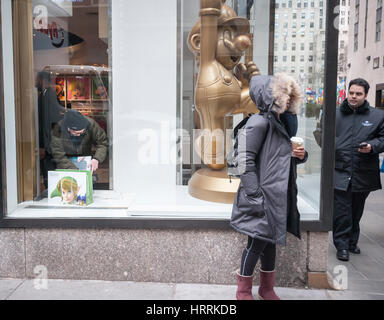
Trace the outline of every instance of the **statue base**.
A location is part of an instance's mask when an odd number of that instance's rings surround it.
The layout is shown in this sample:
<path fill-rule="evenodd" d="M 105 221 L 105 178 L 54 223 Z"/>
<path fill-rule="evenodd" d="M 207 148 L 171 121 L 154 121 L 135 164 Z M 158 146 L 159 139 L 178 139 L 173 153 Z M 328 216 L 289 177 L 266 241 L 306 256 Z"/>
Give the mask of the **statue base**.
<path fill-rule="evenodd" d="M 203 200 L 213 202 L 228 204 L 233 204 L 240 182 L 240 179 L 234 178 L 230 179 L 227 174 L 225 167 L 224 169 L 217 171 L 209 169 L 203 169 L 199 170 L 194 174 L 190 180 L 188 185 L 189 189 L 189 194 L 194 197 Z"/>

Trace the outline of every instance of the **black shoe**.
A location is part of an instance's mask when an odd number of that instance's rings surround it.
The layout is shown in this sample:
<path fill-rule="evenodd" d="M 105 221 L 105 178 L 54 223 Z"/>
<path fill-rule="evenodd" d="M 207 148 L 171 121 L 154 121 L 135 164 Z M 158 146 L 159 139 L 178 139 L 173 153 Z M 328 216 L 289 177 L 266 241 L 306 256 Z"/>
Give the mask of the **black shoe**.
<path fill-rule="evenodd" d="M 361 250 L 360 249 L 357 245 L 353 246 L 350 246 L 349 248 L 349 252 L 356 254 L 361 254 Z"/>
<path fill-rule="evenodd" d="M 337 250 L 337 259 L 341 260 L 342 261 L 349 261 L 349 254 L 348 250 L 344 249 L 340 250 Z"/>

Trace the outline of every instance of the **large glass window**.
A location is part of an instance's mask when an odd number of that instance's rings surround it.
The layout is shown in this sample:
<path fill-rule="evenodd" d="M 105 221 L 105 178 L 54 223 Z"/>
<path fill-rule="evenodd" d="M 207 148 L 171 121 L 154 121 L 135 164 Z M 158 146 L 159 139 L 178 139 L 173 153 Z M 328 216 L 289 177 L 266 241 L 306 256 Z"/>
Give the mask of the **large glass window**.
<path fill-rule="evenodd" d="M 231 144 L 230 134 L 246 113 L 258 111 L 249 99 L 249 82 L 234 71 L 239 63 L 254 62 L 262 75 L 286 72 L 295 77 L 302 87 L 305 102 L 299 117 L 299 132 L 310 155 L 308 162 L 298 168 L 299 208 L 303 220 L 315 220 L 319 218 L 321 152 L 312 134 L 321 115 L 324 87 L 324 28 L 315 24 L 309 33 L 304 30 L 310 26 L 296 22 L 302 17 L 310 17 L 316 22 L 323 10 L 289 1 L 287 6 L 273 6 L 269 0 L 255 1 L 226 1 L 216 36 L 206 43 L 217 59 L 219 69 L 228 88 L 234 88 L 241 103 L 234 109 L 231 93 L 217 103 L 216 114 L 202 114 L 197 110 L 198 98 L 197 80 L 200 70 L 201 21 L 199 16 L 200 0 L 144 1 L 108 0 L 1 0 L 4 94 L 6 193 L 7 215 L 12 218 L 108 218 L 171 219 L 176 218 L 229 220 L 239 180 L 227 177 L 224 158 Z M 62 170 L 88 169 L 89 165 L 96 171 L 76 183 L 65 174 L 50 191 L 50 178 Z M 215 52 L 219 41 L 233 44 L 235 54 L 227 57 Z M 73 193 L 90 184 L 94 190 L 92 204 Z M 208 117 L 212 128 L 224 134 L 206 135 L 205 126 Z M 242 37 L 234 44 L 234 37 L 249 36 L 246 50 L 242 48 Z M 64 198 L 77 199 L 76 203 L 64 204 Z M 214 151 L 207 148 L 207 141 L 213 141 Z"/>
<path fill-rule="evenodd" d="M 314 20 L 318 20 L 324 7 L 318 9 L 305 6 L 298 6 L 294 10 L 286 6 L 275 6 L 274 11 L 270 11 L 269 1 L 239 1 L 230 6 L 237 12 L 249 19 L 252 38 L 252 45 L 246 52 L 241 62 L 254 61 L 259 68 L 262 74 L 269 74 L 288 71 L 301 85 L 305 102 L 298 117 L 299 121 L 299 128 L 298 135 L 304 138 L 306 147 L 310 156 L 307 163 L 298 167 L 299 207 L 303 220 L 317 220 L 320 209 L 321 149 L 317 144 L 314 138 L 313 133 L 321 116 L 324 90 L 324 57 L 325 26 L 314 24 L 311 33 L 305 33 L 305 24 L 299 31 L 302 37 L 301 43 L 296 45 L 292 30 L 285 28 L 283 38 L 278 38 L 279 26 L 293 25 L 297 15 L 304 18 L 309 16 Z M 195 106 L 196 93 L 195 88 L 199 69 L 197 57 L 191 53 L 188 35 L 198 19 L 199 4 L 192 1 L 182 1 L 182 35 L 183 41 L 181 77 L 182 84 L 180 98 L 180 127 L 189 132 L 189 136 L 193 136 L 192 128 L 200 128 L 200 118 Z M 205 165 L 184 163 L 179 169 L 180 178 L 177 182 L 181 185 L 191 184 L 196 174 Z M 244 116 L 238 113 L 225 116 L 226 129 L 231 130 Z M 193 153 L 194 147 L 188 139 L 188 144 L 183 144 L 183 150 L 188 149 L 188 153 Z M 271 25 L 275 26 L 275 34 L 271 38 L 270 29 Z M 277 44 L 282 45 L 283 51 L 277 50 Z M 304 46 L 305 42 L 311 45 Z M 295 49 L 300 46 L 300 51 Z"/>
<path fill-rule="evenodd" d="M 1 4 L 4 72 L 5 118 L 6 153 L 7 209 L 10 216 L 26 206 L 46 206 L 51 202 L 52 192 L 49 188 L 50 171 L 59 170 L 88 170 L 91 166 L 94 171 L 89 182 L 95 191 L 112 189 L 112 169 L 110 155 L 112 125 L 110 88 L 112 76 L 111 69 L 110 42 L 109 1 L 98 0 L 90 1 L 50 0 L 3 0 Z M 71 188 L 73 203 L 82 199 L 76 199 L 78 191 L 73 184 Z M 58 195 L 58 204 L 64 203 L 63 195 Z M 79 184 L 78 188 L 85 189 Z"/>

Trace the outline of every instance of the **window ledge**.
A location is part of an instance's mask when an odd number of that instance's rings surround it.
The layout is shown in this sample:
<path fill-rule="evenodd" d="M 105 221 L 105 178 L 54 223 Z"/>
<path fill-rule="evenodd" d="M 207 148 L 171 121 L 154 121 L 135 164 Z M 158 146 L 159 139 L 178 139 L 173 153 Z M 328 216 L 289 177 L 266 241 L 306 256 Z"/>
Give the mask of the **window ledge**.
<path fill-rule="evenodd" d="M 38 202 L 26 202 L 19 205 L 7 218 L 14 219 L 76 219 L 80 218 L 113 219 L 119 218 L 132 219 L 152 219 L 156 220 L 167 219 L 205 220 L 228 221 L 230 220 L 232 209 L 232 205 L 209 202 L 193 198 L 187 193 L 187 187 L 177 187 L 173 197 L 161 197 L 159 194 L 158 198 L 151 197 L 152 204 L 144 204 L 143 200 L 134 193 L 128 193 L 122 194 L 112 191 L 94 191 L 94 203 L 86 207 L 81 207 L 73 205 L 65 205 L 49 204 L 46 198 Z M 298 206 L 301 213 L 301 221 L 314 221 L 319 219 L 319 213 L 301 198 L 299 196 L 298 201 Z"/>

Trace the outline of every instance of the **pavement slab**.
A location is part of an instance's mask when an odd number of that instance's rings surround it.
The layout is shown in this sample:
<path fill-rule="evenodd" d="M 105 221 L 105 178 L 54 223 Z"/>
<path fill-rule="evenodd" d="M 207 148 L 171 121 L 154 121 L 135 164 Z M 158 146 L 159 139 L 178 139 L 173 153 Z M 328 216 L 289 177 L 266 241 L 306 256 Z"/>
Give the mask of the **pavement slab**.
<path fill-rule="evenodd" d="M 194 284 L 177 284 L 175 296 L 175 300 L 197 300 L 234 300 L 237 286 L 221 285 L 214 285 L 202 284 L 198 285 Z M 256 290 L 253 290 L 253 294 L 256 295 L 257 294 Z"/>
<path fill-rule="evenodd" d="M 355 255 L 351 254 L 350 257 L 350 261 L 351 263 L 355 268 L 357 270 L 367 278 L 367 279 L 379 281 L 384 281 L 384 265 L 370 258 L 369 256 L 362 253 L 361 255 Z"/>
<path fill-rule="evenodd" d="M 10 296 L 11 296 L 14 291 L 24 282 L 24 280 L 12 279 L 0 279 L 0 300 L 5 300 Z"/>
<path fill-rule="evenodd" d="M 177 284 L 176 291 L 175 300 L 235 300 L 237 286 L 204 285 L 188 284 Z M 296 289 L 294 288 L 280 288 L 275 288 L 276 294 L 283 300 L 327 300 L 328 298 L 325 290 Z M 257 299 L 258 293 L 258 286 L 254 286 L 252 293 Z"/>
<path fill-rule="evenodd" d="M 349 291 L 364 293 L 369 294 L 379 294 L 383 296 L 384 299 L 384 281 L 366 280 L 352 280 L 354 281 L 349 281 L 348 288 Z"/>
<path fill-rule="evenodd" d="M 370 295 L 363 292 L 343 291 L 327 291 L 327 293 L 329 297 L 330 300 L 370 300 L 372 299 Z M 378 296 L 374 295 L 372 295 L 376 297 Z M 381 299 L 376 299 L 379 300 Z"/>
<path fill-rule="evenodd" d="M 331 274 L 335 266 L 342 265 L 348 268 L 348 290 L 341 293 L 332 291 L 328 292 L 332 299 L 351 299 L 374 300 L 384 300 L 384 209 L 384 189 L 371 193 L 367 200 L 363 217 L 360 224 L 361 234 L 360 233 L 359 245 L 362 253 L 359 255 L 351 254 L 348 262 L 339 261 L 336 257 L 336 250 L 333 244 L 332 237 L 332 233 L 329 234 L 328 269 Z M 380 174 L 383 185 L 384 185 L 384 174 Z"/>
<path fill-rule="evenodd" d="M 0 280 L 1 295 L 1 299 L 14 300 L 156 300 L 192 300 L 207 301 L 211 300 L 234 301 L 235 299 L 236 286 L 230 285 L 184 284 L 160 283 L 121 282 L 81 280 L 48 280 L 46 287 L 42 286 L 42 283 L 38 282 L 36 287 L 36 280 Z M 283 300 L 325 300 L 370 299 L 365 293 L 342 291 L 338 292 L 334 291 L 290 288 L 275 288 L 277 295 Z M 372 291 L 370 294 L 372 298 L 379 299 L 384 296 L 376 292 Z M 254 285 L 253 293 L 256 298 L 258 287 Z"/>
<path fill-rule="evenodd" d="M 384 226 L 384 217 L 382 214 L 378 214 L 378 210 L 383 210 L 383 205 L 381 208 L 377 208 L 377 211 L 374 212 L 370 210 L 365 210 L 364 214 L 361 221 L 361 232 L 372 240 L 378 243 L 382 247 L 384 247 L 384 232 L 383 234 Z M 383 201 L 384 203 L 384 196 Z"/>
<path fill-rule="evenodd" d="M 27 280 L 7 299 L 12 300 L 169 300 L 173 299 L 175 290 L 175 284 L 148 283 L 124 282 L 92 281 L 60 280 L 48 280 L 46 288 L 36 289 L 34 280 Z"/>

